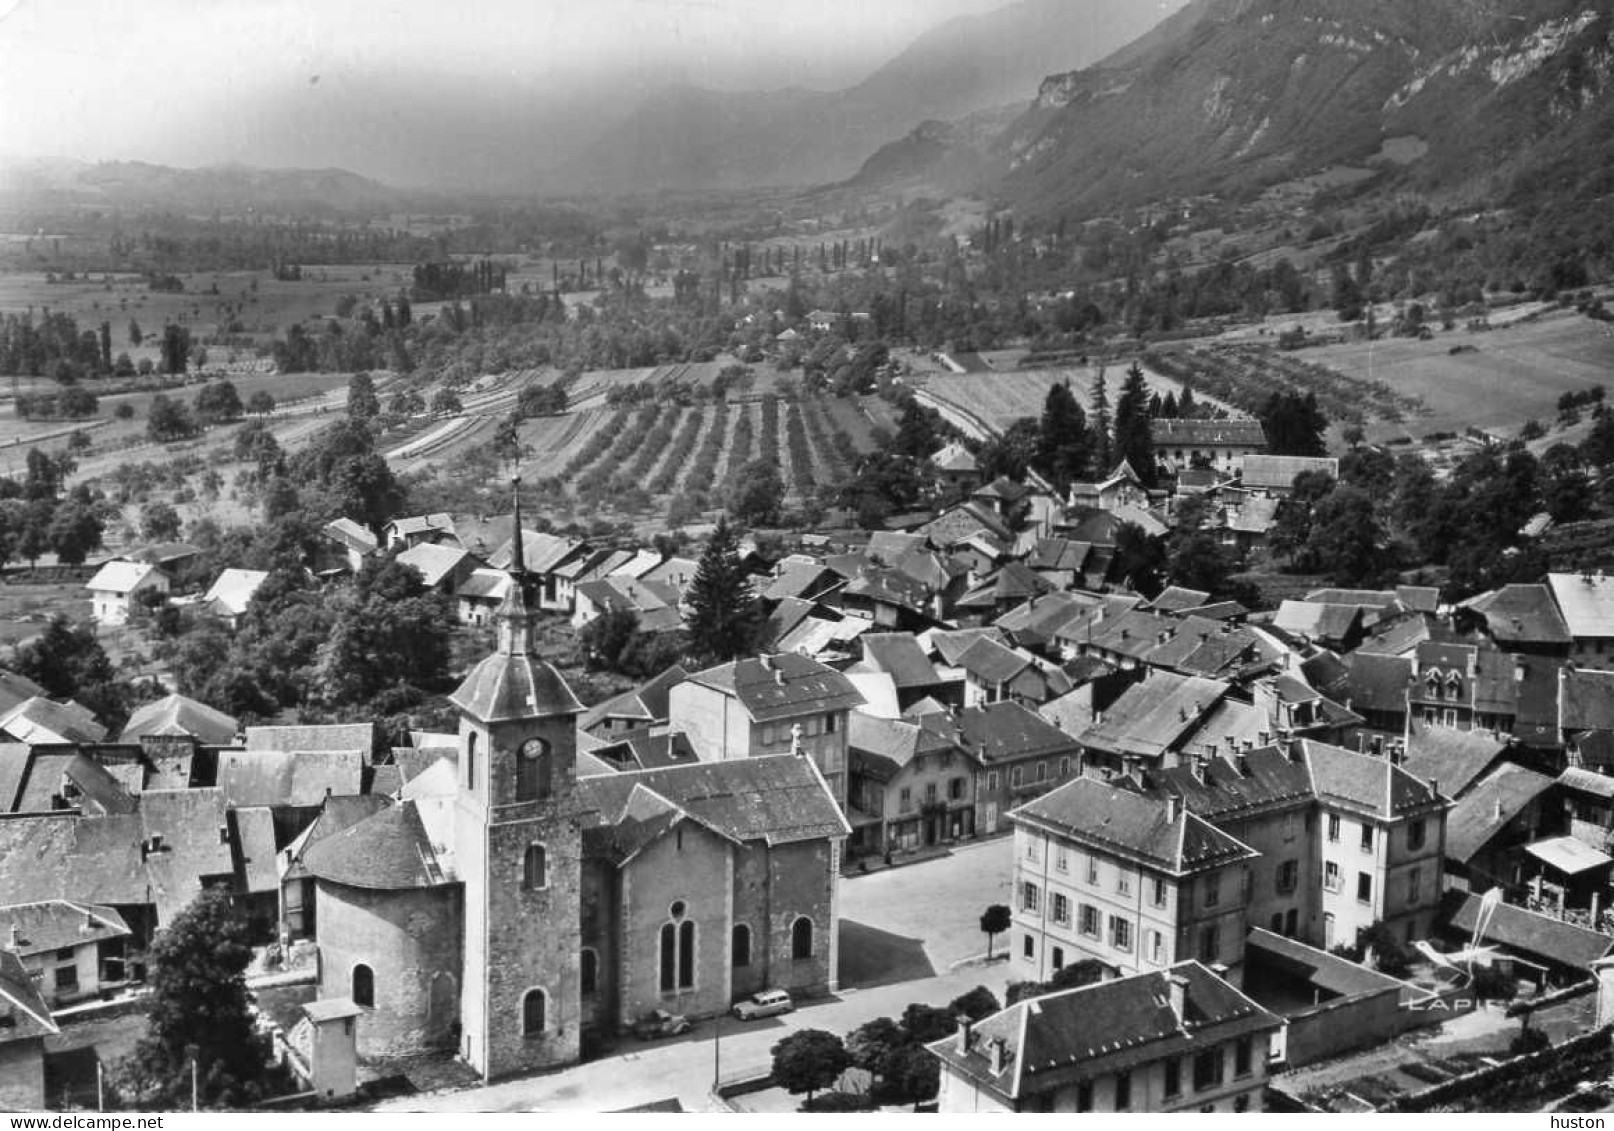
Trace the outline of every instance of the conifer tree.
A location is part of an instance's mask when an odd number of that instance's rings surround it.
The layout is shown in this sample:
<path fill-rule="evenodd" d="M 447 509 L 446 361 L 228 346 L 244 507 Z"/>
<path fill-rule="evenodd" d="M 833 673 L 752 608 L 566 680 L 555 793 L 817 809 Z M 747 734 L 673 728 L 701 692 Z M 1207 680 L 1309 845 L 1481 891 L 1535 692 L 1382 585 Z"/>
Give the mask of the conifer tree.
<path fill-rule="evenodd" d="M 720 520 L 700 561 L 689 591 L 690 615 L 688 625 L 692 651 L 701 659 L 716 663 L 727 662 L 753 650 L 760 626 L 756 615 L 752 586 L 740 562 L 735 533 L 724 518 Z"/>
<path fill-rule="evenodd" d="M 1096 374 L 1090 396 L 1092 413 L 1090 422 L 1091 434 L 1090 448 L 1096 476 L 1103 477 L 1109 473 L 1114 463 L 1114 451 L 1111 440 L 1111 418 L 1105 371 L 1101 365 Z"/>
<path fill-rule="evenodd" d="M 1145 486 L 1153 487 L 1155 477 L 1155 469 L 1149 408 L 1149 389 L 1141 366 L 1135 363 L 1129 369 L 1116 407 L 1114 424 L 1115 454 L 1118 460 L 1127 460 Z"/>

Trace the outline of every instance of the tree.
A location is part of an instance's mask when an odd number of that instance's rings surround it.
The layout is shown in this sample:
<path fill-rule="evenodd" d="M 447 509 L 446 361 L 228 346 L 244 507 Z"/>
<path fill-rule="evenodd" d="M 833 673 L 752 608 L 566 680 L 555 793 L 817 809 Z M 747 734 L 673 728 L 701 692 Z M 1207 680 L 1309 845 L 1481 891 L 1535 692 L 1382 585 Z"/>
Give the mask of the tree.
<path fill-rule="evenodd" d="M 463 412 L 463 404 L 460 397 L 454 390 L 447 388 L 442 388 L 434 395 L 431 402 L 431 412 L 436 415 L 453 415 Z"/>
<path fill-rule="evenodd" d="M 882 1078 L 891 1097 L 915 1103 L 927 1102 L 935 1097 L 939 1089 L 940 1060 L 920 1044 L 907 1044 L 893 1050 L 883 1063 Z"/>
<path fill-rule="evenodd" d="M 1114 453 L 1117 461 L 1128 461 L 1142 483 L 1148 488 L 1155 485 L 1155 465 L 1149 404 L 1150 395 L 1145 375 L 1141 367 L 1135 362 L 1129 369 L 1115 408 L 1114 429 Z"/>
<path fill-rule="evenodd" d="M 403 509 L 407 496 L 384 457 L 372 454 L 348 457 L 333 468 L 325 484 L 331 493 L 331 501 L 338 512 L 366 525 L 380 538 L 386 523 Z"/>
<path fill-rule="evenodd" d="M 179 514 L 171 505 L 160 501 L 152 501 L 143 506 L 140 513 L 141 534 L 144 539 L 154 542 L 167 542 L 177 540 L 180 535 L 182 526 Z"/>
<path fill-rule="evenodd" d="M 190 1090 L 193 1060 L 200 1096 L 210 1105 L 241 1108 L 263 1097 L 270 1049 L 267 1041 L 257 1030 L 245 973 L 252 956 L 247 924 L 235 910 L 227 888 L 208 887 L 155 938 L 150 951 L 150 992 L 146 1002 L 147 1032 L 129 1056 L 119 1063 L 114 1074 L 115 1086 L 142 1107 L 178 1109 Z"/>
<path fill-rule="evenodd" d="M 1041 425 L 1037 418 L 1026 417 L 1015 420 L 1003 433 L 992 437 L 983 444 L 977 456 L 977 464 L 983 481 L 989 482 L 1005 476 L 1018 482 L 1024 480 L 1028 469 L 1036 458 L 1041 440 Z"/>
<path fill-rule="evenodd" d="M 1055 383 L 1048 391 L 1041 420 L 1037 452 L 1034 462 L 1037 470 L 1062 491 L 1072 482 L 1079 480 L 1087 472 L 1088 456 L 1088 442 L 1086 417 L 1067 383 Z"/>
<path fill-rule="evenodd" d="M 276 405 L 274 397 L 267 390 L 258 390 L 250 395 L 245 406 L 247 412 L 259 416 L 265 416 L 274 412 Z"/>
<path fill-rule="evenodd" d="M 833 1086 L 852 1063 L 842 1039 L 824 1030 L 806 1029 L 790 1034 L 771 1048 L 773 1080 L 791 1094 L 806 1093 L 810 1104 L 814 1093 Z"/>
<path fill-rule="evenodd" d="M 883 1016 L 864 1023 L 847 1036 L 844 1043 L 852 1066 L 860 1068 L 878 1078 L 882 1077 L 889 1055 L 910 1041 L 910 1035 L 892 1018 Z"/>
<path fill-rule="evenodd" d="M 243 407 L 237 390 L 231 381 L 215 381 L 206 383 L 196 394 L 193 404 L 196 418 L 205 425 L 236 420 L 243 414 Z"/>
<path fill-rule="evenodd" d="M 752 527 L 765 527 L 778 525 L 785 492 L 785 487 L 779 465 L 771 460 L 759 459 L 742 467 L 731 481 L 727 502 L 728 508 L 738 523 Z"/>
<path fill-rule="evenodd" d="M 137 347 L 143 342 L 143 335 L 137 320 L 131 319 L 128 326 L 128 339 L 130 344 Z"/>
<path fill-rule="evenodd" d="M 367 561 L 351 591 L 337 602 L 337 616 L 314 662 L 312 683 L 320 702 L 331 708 L 366 704 L 390 688 L 401 686 L 431 690 L 443 685 L 449 666 L 452 617 L 445 598 L 426 589 L 419 571 L 392 558 Z"/>
<path fill-rule="evenodd" d="M 688 596 L 690 607 L 689 628 L 691 648 L 697 656 L 720 664 L 751 651 L 760 627 L 754 606 L 754 594 L 751 584 L 740 563 L 735 535 L 725 519 L 720 519 L 700 560 Z"/>
<path fill-rule="evenodd" d="M 936 452 L 941 445 L 935 410 L 922 406 L 913 396 L 907 396 L 903 402 L 901 415 L 892 449 L 900 454 L 919 459 L 926 459 Z"/>
<path fill-rule="evenodd" d="M 201 431 L 189 409 L 183 402 L 170 398 L 163 394 L 156 394 L 148 410 L 147 436 L 160 444 L 191 438 Z"/>
<path fill-rule="evenodd" d="M 1322 456 L 1326 454 L 1325 435 L 1329 422 L 1318 406 L 1315 393 L 1309 392 L 1303 395 L 1297 392 L 1283 391 L 1271 395 L 1258 416 L 1264 428 L 1270 453 L 1278 455 L 1305 456 Z"/>
<path fill-rule="evenodd" d="M 980 918 L 980 929 L 988 937 L 988 959 L 991 959 L 996 935 L 1009 929 L 1012 924 L 1012 911 L 1008 906 L 999 904 L 989 905 Z"/>
<path fill-rule="evenodd" d="M 87 499 L 69 498 L 56 508 L 48 527 L 48 541 L 59 562 L 69 565 L 81 565 L 90 553 L 102 544 L 105 524 L 100 507 Z"/>
<path fill-rule="evenodd" d="M 1350 587 L 1376 579 L 1382 568 L 1383 533 L 1377 518 L 1373 498 L 1362 491 L 1348 485 L 1340 485 L 1317 504 L 1313 514 L 1312 528 L 1307 547 L 1311 560 L 1318 563 L 1326 563 L 1337 585 Z"/>
<path fill-rule="evenodd" d="M 951 1001 L 948 1007 L 955 1015 L 967 1017 L 972 1022 L 978 1022 L 997 1012 L 1002 1008 L 996 996 L 985 986 L 979 985 Z"/>
<path fill-rule="evenodd" d="M 182 375 L 186 372 L 191 346 L 189 330 L 176 324 L 171 323 L 164 326 L 161 348 L 161 354 L 164 371 L 170 375 Z"/>
<path fill-rule="evenodd" d="M 577 633 L 577 650 L 589 670 L 619 670 L 621 657 L 639 632 L 639 617 L 632 607 L 608 611 L 592 620 Z"/>
<path fill-rule="evenodd" d="M 1090 395 L 1091 412 L 1090 419 L 1091 434 L 1089 446 L 1093 463 L 1099 476 L 1107 475 L 1115 463 L 1111 435 L 1111 416 L 1105 372 L 1102 366 L 1096 372 Z"/>
<path fill-rule="evenodd" d="M 125 707 L 126 690 L 116 681 L 113 668 L 92 627 L 86 625 L 76 626 L 60 613 L 52 617 L 38 637 L 16 648 L 13 665 L 15 671 L 40 685 L 49 697 L 58 700 L 74 699 L 90 708 L 105 721 L 120 717 Z"/>
<path fill-rule="evenodd" d="M 359 422 L 368 422 L 380 414 L 380 405 L 371 376 L 366 372 L 359 372 L 350 377 L 348 386 L 346 407 L 349 418 Z"/>
<path fill-rule="evenodd" d="M 922 1044 L 941 1039 L 953 1034 L 958 1026 L 957 1016 L 948 1009 L 921 1003 L 910 1003 L 905 1009 L 901 1018 L 901 1024 L 913 1040 Z"/>

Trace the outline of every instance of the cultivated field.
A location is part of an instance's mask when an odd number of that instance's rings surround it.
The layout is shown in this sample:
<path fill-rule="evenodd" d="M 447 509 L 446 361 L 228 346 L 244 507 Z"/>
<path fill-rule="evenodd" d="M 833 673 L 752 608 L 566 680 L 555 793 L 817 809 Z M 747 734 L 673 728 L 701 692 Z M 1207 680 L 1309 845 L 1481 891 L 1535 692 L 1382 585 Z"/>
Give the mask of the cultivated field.
<path fill-rule="evenodd" d="M 1330 346 L 1302 351 L 1303 358 L 1347 375 L 1382 382 L 1405 395 L 1420 398 L 1431 410 L 1412 425 L 1379 423 L 1367 429 L 1371 438 L 1461 430 L 1470 425 L 1514 434 L 1531 417 L 1550 425 L 1560 394 L 1607 383 L 1614 374 L 1614 327 L 1568 311 L 1553 311 L 1533 320 L 1480 333 L 1463 329 L 1436 333 L 1433 340 L 1393 339 Z"/>
<path fill-rule="evenodd" d="M 1090 393 L 1097 370 L 1092 368 L 1063 368 L 1055 369 L 965 374 L 930 375 L 914 394 L 921 403 L 930 405 L 967 434 L 980 438 L 1001 432 L 1020 418 L 1041 416 L 1049 389 L 1056 383 L 1067 382 L 1083 410 L 1091 412 Z M 1145 367 L 1149 387 L 1162 395 L 1182 393 L 1182 384 Z M 1105 373 L 1112 411 L 1126 374 L 1126 366 L 1110 366 Z M 1201 403 L 1218 403 L 1195 387 L 1195 398 Z"/>

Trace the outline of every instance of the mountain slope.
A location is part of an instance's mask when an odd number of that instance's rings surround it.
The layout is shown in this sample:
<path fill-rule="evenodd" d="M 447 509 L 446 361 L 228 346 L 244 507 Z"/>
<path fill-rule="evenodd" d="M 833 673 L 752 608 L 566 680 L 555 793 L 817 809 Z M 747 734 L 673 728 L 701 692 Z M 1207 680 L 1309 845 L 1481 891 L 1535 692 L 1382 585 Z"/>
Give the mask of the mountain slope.
<path fill-rule="evenodd" d="M 915 41 L 908 49 L 852 88 L 829 93 L 798 90 L 734 93 L 682 87 L 650 97 L 628 119 L 605 129 L 563 172 L 567 185 L 627 191 L 666 189 L 678 190 L 823 183 L 850 176 L 880 146 L 907 133 L 922 120 L 958 116 L 1030 98 L 1049 70 L 1085 66 L 1135 38 L 1183 0 L 1169 0 L 1160 8 L 1133 0 L 1021 0 L 997 11 L 948 21 Z"/>
<path fill-rule="evenodd" d="M 142 162 L 85 162 L 66 159 L 0 159 L 0 195 L 22 198 L 50 198 L 53 202 L 94 203 L 127 207 L 150 206 L 197 212 L 247 209 L 315 213 L 358 210 L 384 206 L 399 199 L 394 189 L 342 169 L 264 169 L 235 165 L 182 169 Z"/>
<path fill-rule="evenodd" d="M 1102 65 L 1048 77 L 1031 109 L 997 142 L 1007 168 L 1001 187 L 1009 200 L 1031 215 L 1121 204 L 1267 182 L 1335 163 L 1367 160 L 1387 138 L 1416 133 L 1432 145 L 1420 174 L 1445 182 L 1494 170 L 1586 114 L 1606 117 L 1609 62 L 1614 56 L 1609 16 L 1614 0 L 1512 0 L 1505 9 L 1477 0 L 1199 0 L 1194 6 Z"/>

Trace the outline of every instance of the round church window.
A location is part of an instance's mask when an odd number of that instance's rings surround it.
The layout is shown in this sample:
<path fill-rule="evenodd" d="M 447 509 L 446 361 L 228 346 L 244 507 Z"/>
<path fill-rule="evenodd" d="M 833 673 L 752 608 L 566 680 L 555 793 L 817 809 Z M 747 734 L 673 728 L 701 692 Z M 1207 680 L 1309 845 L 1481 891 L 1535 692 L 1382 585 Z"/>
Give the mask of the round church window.
<path fill-rule="evenodd" d="M 684 902 L 680 900 L 674 902 L 670 905 L 669 912 L 670 916 L 675 919 L 683 917 L 686 910 L 686 906 Z"/>

